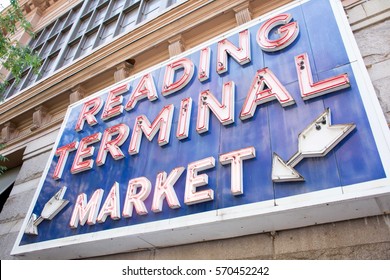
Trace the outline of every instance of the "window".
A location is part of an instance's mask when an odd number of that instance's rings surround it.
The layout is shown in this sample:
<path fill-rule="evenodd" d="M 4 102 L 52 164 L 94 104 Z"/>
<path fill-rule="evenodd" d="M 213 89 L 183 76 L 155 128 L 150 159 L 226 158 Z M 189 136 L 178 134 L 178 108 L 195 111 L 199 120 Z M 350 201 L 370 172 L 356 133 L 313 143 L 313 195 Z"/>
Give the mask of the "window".
<path fill-rule="evenodd" d="M 117 21 L 117 19 L 116 19 L 112 21 L 107 23 L 103 26 L 100 38 L 99 44 L 103 44 L 104 42 L 108 41 L 108 39 L 112 38 L 114 34 Z"/>
<path fill-rule="evenodd" d="M 85 54 L 91 50 L 93 46 L 97 33 L 97 31 L 95 31 L 85 36 L 83 43 L 81 44 L 80 55 L 81 56 Z"/>
<path fill-rule="evenodd" d="M 125 13 L 122 19 L 120 26 L 120 31 L 118 32 L 122 33 L 129 29 L 133 26 L 135 25 L 137 17 L 137 9 L 133 9 Z"/>
<path fill-rule="evenodd" d="M 100 0 L 89 0 L 88 2 L 90 3 L 87 5 L 86 12 L 88 12 L 94 10 L 97 5 L 99 1 Z"/>
<path fill-rule="evenodd" d="M 24 87 L 23 88 L 27 87 L 33 84 L 38 76 L 38 74 L 36 74 L 30 71 L 30 73 L 26 81 L 26 83 Z"/>
<path fill-rule="evenodd" d="M 21 79 L 19 83 L 14 82 L 10 88 L 8 93 L 7 96 L 7 97 L 11 97 L 12 96 L 18 92 L 19 92 L 22 87 L 23 84 L 26 79 L 28 73 L 27 71 L 23 73 Z"/>
<path fill-rule="evenodd" d="M 53 24 L 45 28 L 41 34 L 41 36 L 39 38 L 37 45 L 41 45 L 41 44 L 45 43 L 46 39 L 49 37 L 51 30 L 53 26 Z"/>
<path fill-rule="evenodd" d="M 56 23 L 52 31 L 52 34 L 58 34 L 60 30 L 61 31 L 63 27 L 67 17 L 63 17 L 59 19 Z"/>
<path fill-rule="evenodd" d="M 51 40 L 47 42 L 44 46 L 44 49 L 40 55 L 42 57 L 47 57 L 49 55 L 52 48 L 54 44 L 55 40 L 56 39 L 51 39 Z"/>
<path fill-rule="evenodd" d="M 67 24 L 64 26 L 68 26 L 72 24 L 73 24 L 78 17 L 79 13 L 81 7 L 80 6 L 72 10 L 68 16 Z"/>
<path fill-rule="evenodd" d="M 161 1 L 157 0 L 147 0 L 149 1 L 144 1 L 144 10 L 142 13 L 142 20 L 146 20 L 149 19 L 158 13 L 159 9 L 160 9 Z"/>
<path fill-rule="evenodd" d="M 77 41 L 76 41 L 67 48 L 64 58 L 63 64 L 60 66 L 69 64 L 73 59 L 76 53 L 79 42 Z"/>
<path fill-rule="evenodd" d="M 52 72 L 53 72 L 54 68 L 54 63 L 57 57 L 57 55 L 53 55 L 46 60 L 41 69 L 41 77 L 39 78 L 43 78 L 47 76 Z"/>
<path fill-rule="evenodd" d="M 21 89 L 25 88 L 31 85 L 36 81 L 47 76 L 55 70 L 70 64 L 73 60 L 90 52 L 95 48 L 108 42 L 117 35 L 128 32 L 137 25 L 158 15 L 166 8 L 182 0 L 88 0 L 81 3 L 77 6 L 68 11 L 56 20 L 38 32 L 36 37 L 31 40 L 29 44 L 40 56 L 45 63 L 41 66 L 41 72 L 38 76 L 27 69 L 20 86 L 9 86 L 8 90 L 9 92 L 8 97 L 15 94 Z M 8 77 L 8 81 L 13 83 L 12 77 Z"/>
<path fill-rule="evenodd" d="M 112 6 L 110 14 L 110 18 L 111 17 L 117 14 L 118 13 L 122 10 L 124 5 L 126 1 L 124 0 L 114 0 Z"/>
<path fill-rule="evenodd" d="M 87 27 L 90 19 L 91 18 L 87 17 L 83 19 L 82 19 L 79 24 L 78 30 L 75 37 L 78 37 L 83 34 Z"/>
<path fill-rule="evenodd" d="M 93 27 L 94 27 L 101 24 L 103 21 L 106 14 L 107 9 L 108 7 L 106 6 L 102 8 L 101 8 L 97 11 L 95 15 L 95 19 L 93 23 Z"/>
<path fill-rule="evenodd" d="M 54 51 L 56 51 L 62 48 L 64 45 L 66 41 L 67 37 L 69 33 L 69 30 L 67 30 L 63 32 L 59 35 L 59 38 L 56 43 L 56 45 L 54 49 Z"/>

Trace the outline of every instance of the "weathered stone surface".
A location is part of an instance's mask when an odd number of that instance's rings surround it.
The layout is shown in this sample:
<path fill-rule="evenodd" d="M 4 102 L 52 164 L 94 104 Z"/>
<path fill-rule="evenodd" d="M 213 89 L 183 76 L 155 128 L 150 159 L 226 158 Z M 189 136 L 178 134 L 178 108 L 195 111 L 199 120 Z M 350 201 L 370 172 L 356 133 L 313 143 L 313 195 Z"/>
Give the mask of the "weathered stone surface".
<path fill-rule="evenodd" d="M 3 260 L 8 260 L 17 259 L 9 254 L 11 253 L 15 241 L 17 237 L 18 233 L 16 232 L 5 235 L 0 235 L 0 259 Z"/>
<path fill-rule="evenodd" d="M 390 19 L 369 27 L 354 33 L 355 37 L 368 71 L 385 116 L 388 123 L 390 123 L 390 43 L 390 31 Z"/>
<path fill-rule="evenodd" d="M 308 258 L 316 258 L 318 252 L 330 250 L 345 247 L 357 247 L 369 244 L 390 242 L 390 229 L 387 223 L 389 216 L 378 216 L 361 219 L 350 220 L 348 221 L 321 225 L 278 232 L 275 238 L 275 256 L 287 256 L 292 257 L 296 253 L 298 259 L 305 251 Z"/>
<path fill-rule="evenodd" d="M 20 184 L 27 181 L 32 180 L 41 176 L 51 152 L 46 152 L 42 154 L 41 154 L 29 159 L 24 161 L 22 167 L 16 180 L 15 184 Z"/>
<path fill-rule="evenodd" d="M 18 220 L 24 218 L 31 204 L 32 199 L 35 193 L 35 190 L 29 190 L 13 196 L 10 196 L 6 202 L 1 213 L 0 214 L 0 222 L 6 222 Z"/>
<path fill-rule="evenodd" d="M 390 19 L 380 23 L 369 27 L 360 31 L 355 32 L 354 35 L 366 65 L 370 66 L 371 65 L 390 59 L 390 44 L 387 42 L 390 42 L 390 32 L 387 31 L 390 29 Z"/>
<path fill-rule="evenodd" d="M 372 217 L 314 226 L 271 233 L 266 233 L 240 237 L 165 248 L 156 248 L 138 252 L 99 257 L 95 259 L 143 259 L 147 260 L 176 259 L 295 259 L 390 259 L 390 215 Z"/>

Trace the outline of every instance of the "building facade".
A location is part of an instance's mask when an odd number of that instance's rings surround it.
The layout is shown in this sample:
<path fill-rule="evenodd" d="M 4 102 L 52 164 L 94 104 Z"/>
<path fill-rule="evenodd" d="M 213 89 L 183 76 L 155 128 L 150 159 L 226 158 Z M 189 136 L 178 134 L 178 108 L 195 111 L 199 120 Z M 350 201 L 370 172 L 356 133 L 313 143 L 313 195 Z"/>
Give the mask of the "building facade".
<path fill-rule="evenodd" d="M 26 34 L 17 34 L 17 39 L 28 44 L 39 53 L 43 61 L 39 76 L 26 69 L 20 83 L 15 85 L 11 76 L 5 99 L 0 106 L 1 142 L 6 145 L 2 152 L 9 160 L 6 164 L 9 170 L 1 177 L 2 207 L 0 218 L 0 233 L 1 259 L 36 258 L 49 258 L 46 254 L 34 256 L 34 249 L 25 256 L 13 247 L 21 229 L 26 226 L 37 189 L 46 171 L 47 162 L 51 160 L 53 147 L 58 144 L 57 137 L 62 134 L 61 125 L 66 118 L 69 105 L 75 104 L 73 109 L 104 89 L 139 77 L 165 63 L 202 46 L 206 46 L 221 36 L 248 24 L 264 15 L 285 11 L 285 5 L 304 5 L 306 1 L 220 0 L 150 0 L 42 1 L 20 1 L 20 3 L 38 35 L 32 39 Z M 378 195 L 371 195 L 374 202 L 360 205 L 356 215 L 352 214 L 341 218 L 335 217 L 307 223 L 297 223 L 287 228 L 277 227 L 256 232 L 245 231 L 241 234 L 212 233 L 203 239 L 195 238 L 175 243 L 151 244 L 121 251 L 97 250 L 73 254 L 51 252 L 50 258 L 157 259 L 388 259 L 390 255 L 390 221 L 389 216 L 390 202 L 389 195 L 386 191 Z M 342 5 L 359 48 L 382 109 L 381 113 L 390 124 L 389 106 L 390 102 L 390 47 L 388 43 L 390 39 L 390 2 L 383 0 L 343 0 L 330 2 Z M 239 45 L 238 53 L 246 47 Z M 273 87 L 266 83 L 264 90 Z"/>

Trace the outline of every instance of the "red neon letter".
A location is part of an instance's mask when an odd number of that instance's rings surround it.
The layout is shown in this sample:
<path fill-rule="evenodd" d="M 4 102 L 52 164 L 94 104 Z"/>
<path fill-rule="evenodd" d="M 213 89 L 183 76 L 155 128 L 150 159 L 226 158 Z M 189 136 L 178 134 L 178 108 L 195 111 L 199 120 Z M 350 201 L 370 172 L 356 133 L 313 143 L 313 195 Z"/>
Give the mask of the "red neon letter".
<path fill-rule="evenodd" d="M 305 53 L 295 57 L 295 62 L 300 88 L 302 98 L 305 100 L 309 99 L 329 93 L 345 88 L 350 87 L 349 79 L 347 74 L 344 74 L 336 76 L 314 83 L 313 82 L 312 74 L 308 57 L 309 56 Z"/>
<path fill-rule="evenodd" d="M 180 208 L 181 206 L 174 189 L 175 184 L 181 175 L 184 171 L 185 167 L 179 167 L 172 170 L 168 177 L 166 172 L 161 172 L 157 174 L 152 206 L 151 210 L 156 213 L 162 211 L 163 202 L 166 197 L 168 205 L 172 209 Z"/>
<path fill-rule="evenodd" d="M 211 51 L 210 47 L 207 47 L 200 50 L 200 57 L 198 73 L 198 78 L 200 82 L 204 81 L 208 79 L 210 74 L 210 59 Z"/>
<path fill-rule="evenodd" d="M 257 36 L 257 41 L 259 45 L 262 50 L 268 52 L 272 52 L 280 50 L 285 48 L 291 44 L 297 37 L 299 33 L 299 28 L 297 22 L 293 22 L 289 23 L 293 17 L 289 14 L 281 14 L 270 19 L 263 24 L 259 30 Z M 281 38 L 274 40 L 270 40 L 269 35 L 272 29 L 279 25 L 283 25 L 277 31 Z"/>
<path fill-rule="evenodd" d="M 188 84 L 193 76 L 194 72 L 194 66 L 192 61 L 186 58 L 182 58 L 172 63 L 167 65 L 166 68 L 163 85 L 162 91 L 162 95 L 166 96 L 180 90 Z M 175 72 L 179 69 L 184 69 L 181 77 L 174 83 L 175 77 Z"/>
<path fill-rule="evenodd" d="M 85 120 L 87 121 L 90 126 L 94 126 L 98 123 L 95 117 L 95 115 L 99 112 L 103 105 L 102 101 L 100 97 L 97 97 L 84 103 L 83 107 L 81 111 L 77 122 L 75 128 L 76 131 L 81 131 L 83 128 Z"/>
<path fill-rule="evenodd" d="M 120 219 L 121 215 L 120 214 L 120 201 L 119 186 L 118 182 L 115 182 L 110 191 L 100 211 L 99 215 L 97 219 L 98 223 L 102 223 L 105 222 L 106 218 L 110 215 L 111 219 L 116 220 Z"/>
<path fill-rule="evenodd" d="M 122 94 L 128 91 L 129 87 L 128 83 L 123 85 L 109 92 L 103 112 L 102 117 L 103 120 L 105 121 L 115 116 L 119 115 L 123 112 L 123 108 L 122 101 L 123 103 L 123 98 Z"/>
<path fill-rule="evenodd" d="M 240 114 L 240 119 L 244 120 L 245 119 L 253 117 L 254 114 L 257 107 L 257 105 L 265 103 L 275 99 L 277 99 L 283 107 L 291 105 L 295 103 L 294 99 L 291 96 L 286 89 L 275 76 L 269 68 L 263 68 L 265 69 L 258 70 L 250 88 L 246 99 Z"/>
<path fill-rule="evenodd" d="M 184 201 L 186 205 L 190 205 L 212 200 L 214 199 L 214 191 L 211 189 L 207 189 L 200 191 L 196 191 L 197 187 L 203 186 L 208 184 L 208 174 L 198 174 L 198 172 L 206 170 L 215 167 L 215 157 L 209 157 L 198 161 L 193 162 L 188 165 L 186 181 L 185 192 L 185 196 Z"/>
<path fill-rule="evenodd" d="M 92 156 L 94 152 L 95 147 L 88 147 L 88 145 L 98 142 L 101 138 L 101 133 L 96 133 L 94 134 L 86 137 L 81 140 L 77 151 L 71 168 L 71 173 L 74 174 L 88 170 L 92 168 L 93 166 L 93 160 L 91 159 L 84 161 L 83 160 L 87 157 Z"/>
<path fill-rule="evenodd" d="M 131 110 L 136 106 L 137 102 L 147 97 L 150 101 L 154 101 L 154 100 L 158 99 L 157 91 L 155 85 L 152 75 L 148 74 L 145 74 L 141 79 L 138 84 L 136 88 L 131 94 L 130 98 L 125 107 L 127 111 Z"/>
<path fill-rule="evenodd" d="M 190 120 L 191 116 L 192 106 L 192 99 L 193 98 L 189 97 L 182 100 L 181 103 L 179 115 L 178 124 L 176 135 L 177 138 L 181 140 L 187 138 L 189 133 Z"/>
<path fill-rule="evenodd" d="M 87 204 L 87 197 L 85 193 L 80 194 L 77 198 L 74 209 L 72 213 L 71 219 L 69 224 L 71 228 L 77 228 L 79 223 L 82 227 L 86 221 L 88 225 L 92 225 L 96 224 L 96 220 L 104 191 L 103 189 L 97 189 L 92 196 L 89 202 Z"/>
<path fill-rule="evenodd" d="M 133 179 L 129 181 L 123 211 L 123 216 L 127 218 L 132 216 L 134 206 L 138 215 L 146 215 L 148 212 L 144 203 L 144 201 L 149 195 L 151 191 L 151 182 L 145 177 L 141 177 L 139 178 Z M 137 194 L 137 192 L 140 187 L 140 190 Z"/>
<path fill-rule="evenodd" d="M 99 166 L 105 164 L 106 156 L 109 151 L 114 160 L 118 160 L 124 157 L 123 153 L 119 147 L 125 142 L 129 134 L 129 127 L 124 124 L 119 124 L 112 127 L 106 129 L 103 134 L 102 140 L 96 160 L 96 164 Z M 114 135 L 118 135 L 115 139 L 111 139 Z"/>
<path fill-rule="evenodd" d="M 70 152 L 76 150 L 78 146 L 79 143 L 78 140 L 67 145 L 61 147 L 56 150 L 55 156 L 59 156 L 57 164 L 53 173 L 53 179 L 56 180 L 60 179 L 62 176 L 63 170 L 67 160 L 69 153 Z"/>
<path fill-rule="evenodd" d="M 135 123 L 130 143 L 129 150 L 129 154 L 133 155 L 138 153 L 140 147 L 142 135 L 144 133 L 146 137 L 151 142 L 159 129 L 160 131 L 158 137 L 158 144 L 161 146 L 165 145 L 169 143 L 172 120 L 174 108 L 173 103 L 163 108 L 155 119 L 151 125 L 148 119 L 145 115 L 138 116 Z"/>
<path fill-rule="evenodd" d="M 203 133 L 208 131 L 210 110 L 211 109 L 220 122 L 224 125 L 230 124 L 234 122 L 234 109 L 235 89 L 235 85 L 233 81 L 231 81 L 224 84 L 222 91 L 222 105 L 209 90 L 203 91 L 199 96 L 199 103 L 198 112 L 197 125 L 196 129 L 198 133 Z"/>
<path fill-rule="evenodd" d="M 239 47 L 234 46 L 231 42 L 226 39 L 224 39 L 218 42 L 217 68 L 217 73 L 222 74 L 228 70 L 228 61 L 227 54 L 231 55 L 241 66 L 251 61 L 250 38 L 248 30 L 244 30 L 239 33 Z"/>
<path fill-rule="evenodd" d="M 233 195 L 240 195 L 244 193 L 243 188 L 243 160 L 254 158 L 256 156 L 254 147 L 250 147 L 235 151 L 220 155 L 219 159 L 221 164 L 224 165 L 231 163 L 231 191 Z"/>

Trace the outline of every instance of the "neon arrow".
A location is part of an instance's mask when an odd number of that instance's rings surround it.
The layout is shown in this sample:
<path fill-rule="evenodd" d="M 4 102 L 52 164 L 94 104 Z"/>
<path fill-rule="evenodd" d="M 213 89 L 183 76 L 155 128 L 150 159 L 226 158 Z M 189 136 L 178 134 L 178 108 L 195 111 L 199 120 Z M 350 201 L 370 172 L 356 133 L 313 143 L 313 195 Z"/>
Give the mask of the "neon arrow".
<path fill-rule="evenodd" d="M 34 213 L 32 214 L 28 223 L 26 227 L 25 232 L 27 234 L 34 235 L 38 235 L 38 225 L 44 220 L 52 220 L 69 202 L 68 200 L 64 200 L 63 198 L 65 194 L 67 188 L 64 186 L 46 203 L 39 217 L 35 214 Z"/>
<path fill-rule="evenodd" d="M 304 181 L 304 178 L 293 168 L 303 159 L 309 157 L 324 157 L 357 126 L 353 123 L 347 124 L 343 124 L 331 125 L 331 112 L 328 107 L 324 112 L 298 135 L 298 152 L 291 157 L 286 163 L 275 152 L 273 156 L 272 175 L 272 181 L 275 182 L 300 181 Z"/>

